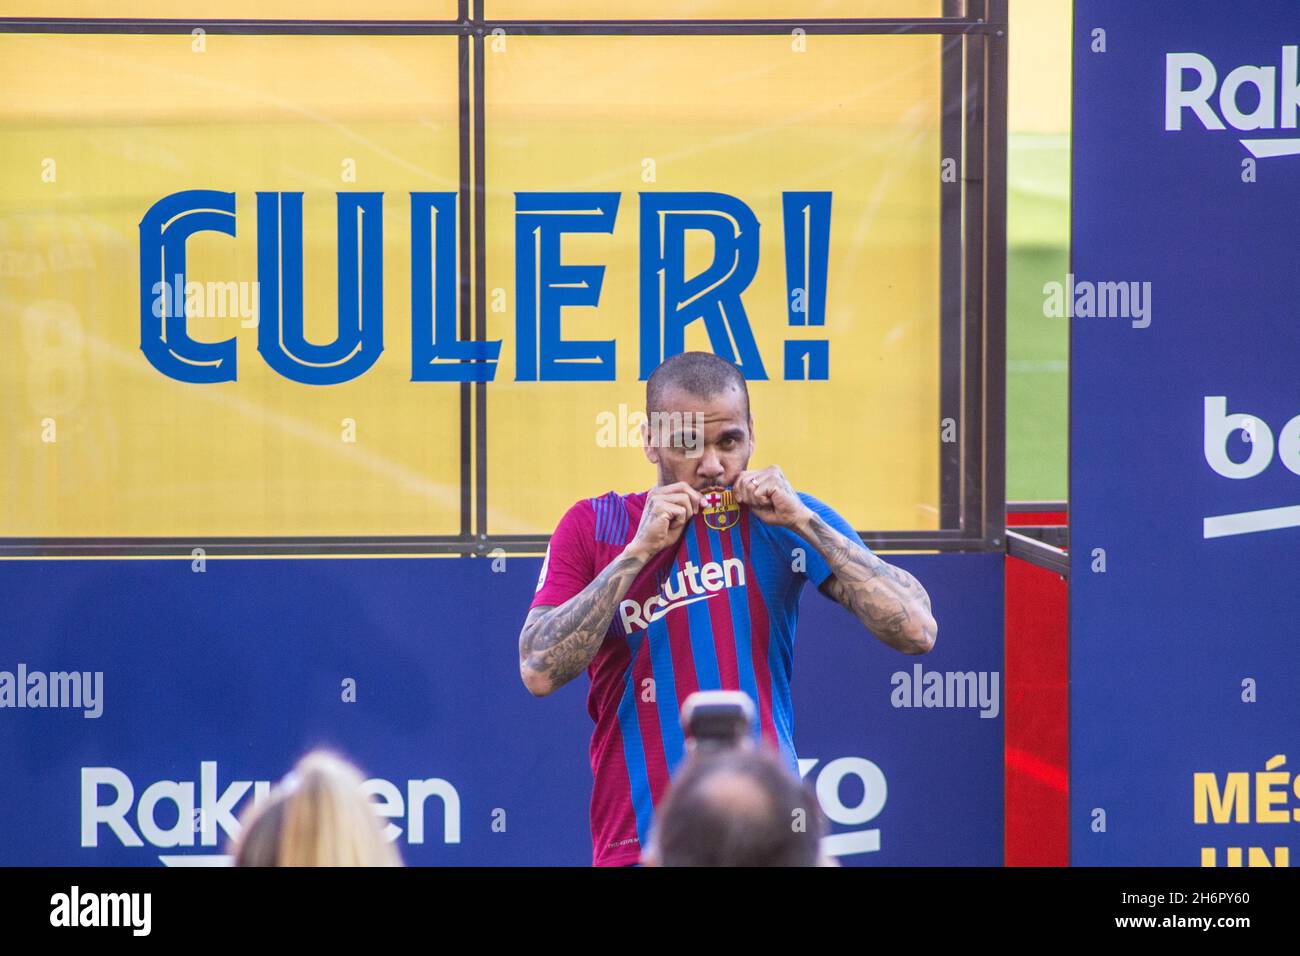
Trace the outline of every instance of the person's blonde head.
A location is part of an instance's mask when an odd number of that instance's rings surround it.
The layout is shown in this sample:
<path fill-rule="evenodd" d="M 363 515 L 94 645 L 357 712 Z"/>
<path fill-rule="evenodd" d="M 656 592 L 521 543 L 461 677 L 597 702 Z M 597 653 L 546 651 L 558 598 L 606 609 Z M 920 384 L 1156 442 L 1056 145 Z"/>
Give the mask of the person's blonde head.
<path fill-rule="evenodd" d="M 364 780 L 356 768 L 334 753 L 318 750 L 304 756 L 264 802 L 247 811 L 232 849 L 235 866 L 401 866 L 401 860 L 395 848 L 383 835 L 382 826 L 362 788 Z"/>

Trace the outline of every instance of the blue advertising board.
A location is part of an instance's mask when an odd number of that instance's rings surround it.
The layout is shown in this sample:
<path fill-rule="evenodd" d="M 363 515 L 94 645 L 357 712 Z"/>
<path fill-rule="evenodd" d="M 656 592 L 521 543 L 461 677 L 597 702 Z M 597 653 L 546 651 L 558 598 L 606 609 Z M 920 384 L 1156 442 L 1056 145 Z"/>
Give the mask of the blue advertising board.
<path fill-rule="evenodd" d="M 518 679 L 517 636 L 541 566 L 538 558 L 431 558 L 135 560 L 0 561 L 1 672 L 90 674 L 79 707 L 5 707 L 0 713 L 0 865 L 189 865 L 221 863 L 238 814 L 312 745 L 333 746 L 363 768 L 377 806 L 408 865 L 585 865 L 590 862 L 587 679 L 580 678 L 551 697 L 534 699 Z M 842 608 L 806 589 L 799 623 L 794 688 L 796 741 L 802 768 L 833 825 L 827 848 L 844 864 L 1000 864 L 1002 857 L 1002 555 L 952 554 L 897 556 L 928 588 L 940 627 L 937 647 L 924 657 L 906 657 L 879 644 Z"/>
<path fill-rule="evenodd" d="M 1300 591 L 1295 587 L 1300 541 L 1300 255 L 1293 237 L 1300 208 L 1300 6 L 1293 1 L 1133 3 L 1128 0 L 1075 0 L 1072 275 L 1044 291 L 1048 316 L 1063 302 L 1071 322 L 1071 793 L 1071 860 L 1082 865 L 1288 865 L 1300 828 L 1296 735 L 1300 722 Z"/>

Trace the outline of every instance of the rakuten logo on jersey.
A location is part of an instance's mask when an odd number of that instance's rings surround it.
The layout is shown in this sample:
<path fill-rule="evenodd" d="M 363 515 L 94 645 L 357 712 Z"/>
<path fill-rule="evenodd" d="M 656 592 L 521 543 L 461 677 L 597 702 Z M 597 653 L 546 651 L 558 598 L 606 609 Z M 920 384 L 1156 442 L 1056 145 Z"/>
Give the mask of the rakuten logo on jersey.
<path fill-rule="evenodd" d="M 1194 52 L 1166 53 L 1165 130 L 1182 131 L 1185 111 L 1190 112 L 1205 130 L 1224 130 L 1229 126 L 1239 131 L 1297 129 L 1300 116 L 1300 58 L 1295 45 L 1281 47 L 1280 68 L 1269 65 L 1240 65 L 1231 70 L 1219 81 L 1220 70 L 1206 56 Z M 1254 157 L 1261 158 L 1300 154 L 1300 137 L 1241 138 L 1240 142 Z"/>
<path fill-rule="evenodd" d="M 726 588 L 746 585 L 744 564 L 738 558 L 729 558 L 721 562 L 709 562 L 697 567 L 690 561 L 672 578 L 665 582 L 660 592 L 641 603 L 631 599 L 624 600 L 619 607 L 619 614 L 626 636 L 637 630 L 643 630 L 675 608 L 710 599 Z"/>

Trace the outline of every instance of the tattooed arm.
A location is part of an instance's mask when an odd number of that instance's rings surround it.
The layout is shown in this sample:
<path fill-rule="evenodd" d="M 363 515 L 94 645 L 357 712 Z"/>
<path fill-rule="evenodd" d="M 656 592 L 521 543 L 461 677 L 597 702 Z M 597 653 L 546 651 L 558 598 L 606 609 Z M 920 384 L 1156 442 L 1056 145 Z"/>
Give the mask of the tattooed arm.
<path fill-rule="evenodd" d="M 934 647 L 938 627 L 931 613 L 931 603 L 926 591 L 912 574 L 884 561 L 856 542 L 832 527 L 810 509 L 808 515 L 793 529 L 815 547 L 831 568 L 832 574 L 822 584 L 820 590 L 852 613 L 884 643 L 906 654 L 924 654 Z"/>
<path fill-rule="evenodd" d="M 536 696 L 546 696 L 583 672 L 597 654 L 618 606 L 639 573 L 654 555 L 678 542 L 686 524 L 700 509 L 700 494 L 690 486 L 681 482 L 654 488 L 649 492 L 636 534 L 620 554 L 581 591 L 559 606 L 538 605 L 529 612 L 519 637 L 520 673 L 525 686 Z"/>
<path fill-rule="evenodd" d="M 821 591 L 846 608 L 883 642 L 907 654 L 926 654 L 935 644 L 937 629 L 927 592 L 911 574 L 880 559 L 856 541 L 836 530 L 804 503 L 777 465 L 762 470 L 741 472 L 736 481 L 736 497 L 763 522 L 792 530 L 815 548 L 829 566 L 831 574 L 820 586 Z"/>
<path fill-rule="evenodd" d="M 584 671 L 598 651 L 619 603 L 646 562 L 646 558 L 626 550 L 619 558 L 609 564 L 585 589 L 562 605 L 534 607 L 528 614 L 519 638 L 521 678 L 535 696 L 546 696 Z"/>

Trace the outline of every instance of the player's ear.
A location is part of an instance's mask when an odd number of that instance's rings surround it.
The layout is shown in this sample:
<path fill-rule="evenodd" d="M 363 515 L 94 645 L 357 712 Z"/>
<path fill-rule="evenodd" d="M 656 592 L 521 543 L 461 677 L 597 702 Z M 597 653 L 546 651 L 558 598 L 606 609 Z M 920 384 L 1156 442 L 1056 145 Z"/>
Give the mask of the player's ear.
<path fill-rule="evenodd" d="M 659 464 L 660 459 L 658 450 L 657 443 L 651 440 L 651 431 L 647 421 L 641 421 L 639 428 L 642 440 L 643 450 L 648 461 L 653 464 Z"/>

